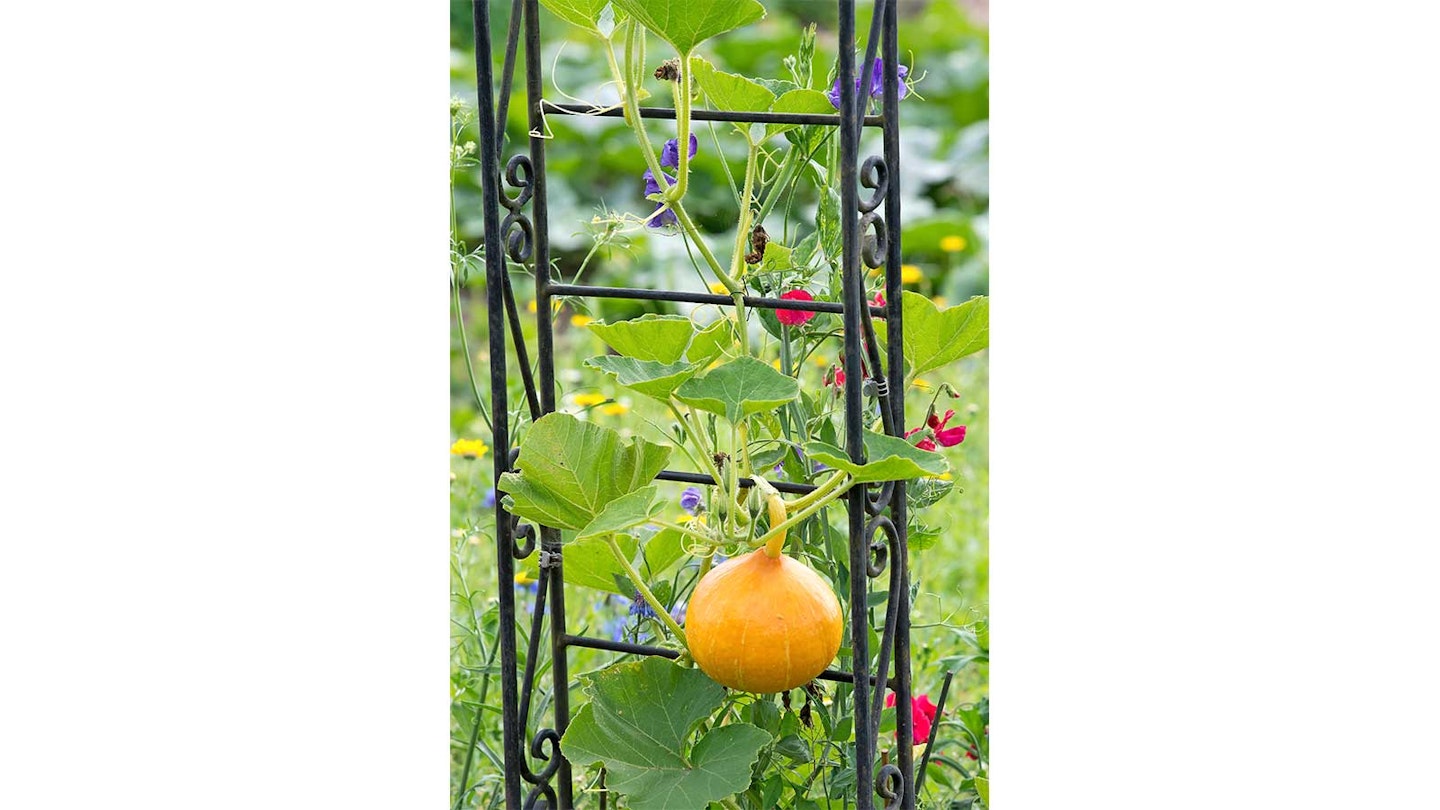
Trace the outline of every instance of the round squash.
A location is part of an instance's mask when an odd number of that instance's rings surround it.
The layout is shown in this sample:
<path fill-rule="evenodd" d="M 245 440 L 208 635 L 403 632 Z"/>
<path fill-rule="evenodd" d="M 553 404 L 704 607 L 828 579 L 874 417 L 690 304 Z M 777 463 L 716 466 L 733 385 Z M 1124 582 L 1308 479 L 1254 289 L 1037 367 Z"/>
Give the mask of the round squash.
<path fill-rule="evenodd" d="M 694 589 L 686 614 L 686 632 L 690 654 L 703 672 L 722 685 L 747 692 L 770 693 L 802 686 L 823 671 L 834 659 L 842 641 L 843 619 L 840 605 L 829 584 L 806 565 L 778 552 L 772 557 L 764 547 L 732 559 L 709 571 Z"/>

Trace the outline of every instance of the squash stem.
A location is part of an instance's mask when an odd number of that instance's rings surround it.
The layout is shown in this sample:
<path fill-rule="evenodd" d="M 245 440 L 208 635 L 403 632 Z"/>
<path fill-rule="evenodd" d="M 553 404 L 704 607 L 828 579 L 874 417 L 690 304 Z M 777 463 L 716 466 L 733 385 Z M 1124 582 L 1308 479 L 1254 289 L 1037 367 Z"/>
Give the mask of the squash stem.
<path fill-rule="evenodd" d="M 683 630 L 660 601 L 654 595 L 615 541 L 613 534 L 607 534 L 606 542 L 615 558 L 625 571 L 640 594 L 650 606 L 656 615 L 667 627 L 688 653 L 688 644 Z"/>
<path fill-rule="evenodd" d="M 759 542 L 768 546 L 777 534 L 783 537 L 786 531 L 807 519 L 826 506 L 849 489 L 848 485 L 836 487 L 824 495 L 782 522 L 777 526 L 773 525 L 769 531 L 761 537 Z M 847 482 L 850 480 L 848 475 L 844 477 Z"/>
<path fill-rule="evenodd" d="M 767 506 L 771 526 L 775 527 L 774 536 L 766 543 L 765 552 L 769 558 L 774 559 L 779 558 L 786 536 L 785 524 L 786 514 L 785 502 L 778 492 L 773 492 L 767 498 Z"/>

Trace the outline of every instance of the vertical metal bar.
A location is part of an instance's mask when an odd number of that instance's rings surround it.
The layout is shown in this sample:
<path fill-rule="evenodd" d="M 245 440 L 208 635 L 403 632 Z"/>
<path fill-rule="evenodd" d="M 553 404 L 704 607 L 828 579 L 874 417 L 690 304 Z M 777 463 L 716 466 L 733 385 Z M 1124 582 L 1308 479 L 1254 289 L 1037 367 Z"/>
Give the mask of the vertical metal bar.
<path fill-rule="evenodd" d="M 860 264 L 857 178 L 858 128 L 844 124 L 840 128 L 840 177 L 842 237 L 842 289 L 845 356 L 855 369 L 845 379 L 846 450 L 852 461 L 863 462 L 863 405 L 859 369 L 862 356 L 862 317 L 869 317 L 864 301 Z M 876 740 L 870 716 L 869 684 L 869 628 L 867 612 L 869 545 L 865 530 L 865 486 L 856 486 L 847 494 L 848 520 L 852 666 L 855 677 L 853 687 L 856 739 L 857 810 L 874 810 L 874 765 Z M 855 85 L 855 0 L 839 0 L 839 70 L 842 122 L 852 122 L 860 113 L 860 95 Z"/>
<path fill-rule="evenodd" d="M 545 138 L 532 134 L 528 142 L 532 169 L 532 218 L 535 236 L 533 257 L 537 308 L 537 343 L 541 413 L 551 413 L 556 409 L 553 322 L 550 288 L 550 261 L 548 239 L 548 205 Z M 559 531 L 553 528 L 541 527 L 541 564 L 549 566 L 552 579 L 551 612 L 552 695 L 555 731 L 563 737 L 570 719 L 568 657 L 565 644 L 566 618 L 563 566 Z M 529 132 L 544 132 L 542 70 L 543 62 L 540 37 L 538 0 L 524 0 L 526 81 Z M 556 775 L 560 810 L 570 810 L 573 806 L 572 768 L 563 753 Z"/>
<path fill-rule="evenodd" d="M 506 266 L 499 221 L 500 168 L 497 143 L 488 0 L 472 0 L 477 76 L 477 123 L 480 133 L 480 167 L 485 248 L 491 395 L 493 472 L 496 482 L 507 470 L 509 459 L 508 411 L 506 375 L 505 322 L 502 299 Z M 520 810 L 520 760 L 522 756 L 518 718 L 517 651 L 516 652 L 513 543 L 511 521 L 497 500 L 496 529 L 497 573 L 500 616 L 499 629 L 502 705 L 502 753 L 504 764 L 505 805 L 508 810 Z"/>
<path fill-rule="evenodd" d="M 522 0 L 513 0 L 508 32 L 499 103 L 497 109 L 497 154 L 503 154 L 506 138 L 509 105 L 520 30 L 521 10 Z"/>
<path fill-rule="evenodd" d="M 869 81 L 873 74 L 874 69 L 873 62 L 875 57 L 882 24 L 884 19 L 887 5 L 893 6 L 894 2 L 887 3 L 886 0 L 875 0 L 865 56 L 861 64 L 860 80 L 861 84 L 859 95 L 861 101 L 856 110 L 853 126 L 856 132 L 857 143 L 864 124 L 864 116 L 871 90 Z M 853 52 L 854 47 L 852 38 L 851 52 Z"/>
<path fill-rule="evenodd" d="M 901 262 L 901 181 L 899 145 L 900 119 L 898 84 L 898 3 L 893 0 L 885 5 L 882 35 L 883 71 L 883 152 L 888 178 L 884 210 L 887 233 L 886 277 L 888 380 L 890 395 L 888 404 L 894 413 L 894 423 L 902 433 L 906 429 L 905 412 Z M 900 739 L 913 741 L 911 648 L 910 579 L 908 553 L 906 484 L 895 481 L 891 502 L 891 518 L 897 533 L 896 550 L 890 563 L 898 570 L 899 588 L 893 588 L 890 597 L 898 614 L 894 648 L 897 716 L 897 733 Z M 899 768 L 903 776 L 902 810 L 915 810 L 917 799 L 913 744 L 899 746 Z"/>

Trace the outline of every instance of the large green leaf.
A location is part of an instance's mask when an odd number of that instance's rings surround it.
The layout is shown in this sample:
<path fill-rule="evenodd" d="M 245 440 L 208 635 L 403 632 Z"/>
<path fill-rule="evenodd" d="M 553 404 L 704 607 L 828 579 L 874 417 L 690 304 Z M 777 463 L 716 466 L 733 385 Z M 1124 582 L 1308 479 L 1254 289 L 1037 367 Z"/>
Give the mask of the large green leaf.
<path fill-rule="evenodd" d="M 808 89 L 795 89 L 783 93 L 770 108 L 772 112 L 783 113 L 822 114 L 835 114 L 836 110 L 824 93 Z M 769 123 L 766 129 L 766 138 L 795 128 L 801 125 Z"/>
<path fill-rule="evenodd" d="M 564 549 L 564 578 L 566 583 L 594 588 L 630 598 L 634 597 L 636 589 L 602 536 L 592 536 L 587 539 L 567 542 Z M 622 534 L 614 537 L 627 559 L 633 559 L 639 542 L 633 536 Z"/>
<path fill-rule="evenodd" d="M 707 98 L 711 108 L 734 112 L 767 112 L 776 100 L 775 94 L 759 83 L 741 75 L 723 72 L 717 69 L 702 57 L 693 57 L 690 62 L 694 79 Z"/>
<path fill-rule="evenodd" d="M 581 529 L 595 519 L 611 502 L 650 483 L 668 460 L 673 449 L 635 437 L 626 441 L 613 429 L 581 421 L 566 413 L 550 413 L 535 421 L 524 438 L 515 471 L 502 475 L 497 488 L 507 494 L 503 502 L 510 512 L 543 525 L 564 529 Z"/>
<path fill-rule="evenodd" d="M 666 528 L 646 540 L 644 546 L 644 558 L 647 569 L 644 573 L 647 577 L 654 577 L 665 571 L 673 563 L 684 556 L 684 536 L 679 531 Z"/>
<path fill-rule="evenodd" d="M 743 355 L 714 369 L 702 377 L 691 379 L 676 389 L 675 396 L 689 405 L 724 416 L 734 424 L 750 414 L 773 409 L 796 398 L 800 387 L 795 379 L 781 373 L 762 361 Z"/>
<path fill-rule="evenodd" d="M 682 667 L 658 656 L 639 661 L 615 664 L 589 677 L 584 688 L 591 701 L 575 715 L 562 740 L 561 749 L 572 764 L 584 766 L 602 761 L 607 769 L 607 787 L 625 795 L 632 810 L 703 810 L 710 804 L 747 788 L 752 767 L 762 748 L 772 736 L 749 723 L 733 723 L 716 728 L 703 735 L 686 753 L 686 743 L 697 723 L 714 712 L 723 702 L 725 689 L 696 669 Z"/>
<path fill-rule="evenodd" d="M 623 10 L 674 47 L 679 54 L 688 56 L 697 44 L 717 35 L 765 17 L 765 8 L 755 0 L 625 0 L 614 0 L 616 7 Z"/>
<path fill-rule="evenodd" d="M 949 469 L 947 460 L 939 453 L 919 449 L 902 438 L 866 431 L 863 438 L 868 463 L 861 465 L 853 463 L 846 452 L 828 443 L 817 441 L 807 442 L 804 448 L 807 455 L 813 460 L 850 473 L 858 482 L 872 482 L 907 479 L 944 474 Z"/>
<path fill-rule="evenodd" d="M 729 319 L 721 318 L 697 332 L 686 352 L 686 359 L 693 363 L 707 365 L 733 346 L 735 338 Z"/>
<path fill-rule="evenodd" d="M 618 383 L 637 392 L 667 403 L 674 390 L 699 372 L 704 364 L 683 362 L 669 364 L 610 355 L 603 355 L 587 359 L 584 364 L 613 375 Z"/>
<path fill-rule="evenodd" d="M 675 363 L 683 358 L 695 332 L 693 325 L 685 316 L 647 314 L 638 318 L 610 323 L 597 322 L 589 324 L 587 328 L 618 353 L 627 357 L 667 364 Z"/>
<path fill-rule="evenodd" d="M 606 7 L 611 5 L 610 0 L 541 0 L 541 4 L 562 19 L 579 27 L 607 37 L 617 20 L 613 19 L 613 9 L 607 14 Z"/>
<path fill-rule="evenodd" d="M 988 297 L 976 297 L 958 305 L 941 310 L 931 300 L 920 294 L 907 291 L 902 296 L 903 320 L 903 353 L 912 373 L 918 375 L 940 368 L 953 361 L 988 347 Z"/>
<path fill-rule="evenodd" d="M 658 487 L 650 485 L 621 496 L 605 505 L 597 515 L 583 528 L 577 532 L 576 539 L 581 540 L 594 536 L 601 536 L 622 532 L 647 523 L 662 511 L 663 503 L 656 502 Z"/>
<path fill-rule="evenodd" d="M 975 787 L 977 793 L 985 805 L 986 809 L 990 807 L 989 788 L 988 778 L 977 776 L 973 778 Z"/>

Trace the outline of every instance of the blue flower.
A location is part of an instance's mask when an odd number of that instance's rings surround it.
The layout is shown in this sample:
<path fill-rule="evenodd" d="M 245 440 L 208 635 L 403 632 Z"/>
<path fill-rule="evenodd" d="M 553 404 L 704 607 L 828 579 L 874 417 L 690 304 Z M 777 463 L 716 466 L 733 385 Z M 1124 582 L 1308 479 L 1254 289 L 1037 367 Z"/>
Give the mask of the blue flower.
<path fill-rule="evenodd" d="M 884 69 L 883 60 L 878 57 L 874 60 L 869 94 L 871 98 L 882 98 L 884 89 Z M 908 93 L 908 87 L 905 82 L 908 72 L 907 65 L 898 65 L 898 98 L 903 99 Z M 826 94 L 834 107 L 838 110 L 841 104 L 840 80 L 838 76 L 833 86 Z M 857 92 L 860 88 L 860 79 L 858 75 L 855 84 Z M 863 69 L 863 64 L 858 64 L 857 69 Z"/>
<path fill-rule="evenodd" d="M 661 154 L 660 165 L 665 168 L 679 168 L 679 156 L 678 139 L 672 139 L 666 141 Z M 689 153 L 688 157 L 692 158 L 696 155 L 698 148 L 698 141 L 693 131 L 689 136 Z"/>
<path fill-rule="evenodd" d="M 655 210 L 659 214 L 653 214 L 646 222 L 648 228 L 657 229 L 667 226 L 678 226 L 678 219 L 674 212 L 662 203 L 658 203 Z M 664 168 L 679 168 L 679 139 L 669 139 L 662 149 L 660 165 Z M 647 197 L 661 193 L 661 187 L 651 170 L 647 169 L 642 176 L 645 182 L 645 193 Z M 689 157 L 694 157 L 698 149 L 698 140 L 693 132 L 689 137 Z M 662 172 L 666 181 L 672 186 L 677 182 L 676 178 Z"/>
<path fill-rule="evenodd" d="M 487 509 L 492 508 L 496 505 L 496 492 L 493 487 L 487 489 L 482 501 L 482 506 Z"/>
<path fill-rule="evenodd" d="M 634 596 L 630 606 L 629 615 L 636 617 L 637 619 L 656 618 L 657 614 L 641 594 L 637 591 Z"/>
<path fill-rule="evenodd" d="M 682 493 L 679 500 L 679 505 L 692 515 L 697 513 L 703 501 L 702 492 L 696 487 L 692 486 L 686 488 Z"/>
<path fill-rule="evenodd" d="M 656 210 L 664 209 L 658 216 L 654 216 L 647 221 L 647 227 L 657 229 L 669 225 L 678 225 L 678 219 L 673 211 L 661 203 L 657 203 Z M 647 169 L 642 176 L 646 184 L 645 193 L 646 197 L 663 192 L 651 170 Z M 663 175 L 669 184 L 673 185 L 677 182 L 675 178 L 667 174 Z"/>
<path fill-rule="evenodd" d="M 678 218 L 673 210 L 663 204 L 657 204 L 656 210 L 661 212 L 656 216 L 654 216 L 646 222 L 647 228 L 658 229 L 669 225 L 678 226 Z"/>
<path fill-rule="evenodd" d="M 687 611 L 687 603 L 682 602 L 676 605 L 670 612 L 671 618 L 678 624 L 684 624 Z"/>

